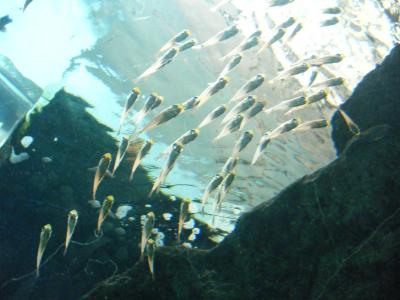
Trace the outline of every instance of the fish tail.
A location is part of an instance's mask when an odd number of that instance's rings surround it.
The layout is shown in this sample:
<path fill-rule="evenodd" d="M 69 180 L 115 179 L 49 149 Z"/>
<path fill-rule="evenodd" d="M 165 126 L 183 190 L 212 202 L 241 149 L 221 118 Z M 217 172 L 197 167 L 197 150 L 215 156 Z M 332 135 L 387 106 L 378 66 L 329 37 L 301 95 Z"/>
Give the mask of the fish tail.
<path fill-rule="evenodd" d="M 256 55 L 258 55 L 266 49 L 268 45 L 267 43 L 263 42 L 263 44 L 259 50 L 257 51 Z"/>
<path fill-rule="evenodd" d="M 133 165 L 131 171 L 129 178 L 129 181 L 132 181 L 133 177 L 134 174 L 140 162 L 140 159 L 137 157 L 135 160 Z"/>
<path fill-rule="evenodd" d="M 146 111 L 142 109 L 134 116 L 133 120 L 132 118 L 132 123 L 136 126 L 141 122 L 146 115 Z"/>
<path fill-rule="evenodd" d="M 164 52 L 170 48 L 173 44 L 170 40 L 169 42 L 168 42 L 163 46 L 160 48 L 159 53 Z"/>
<path fill-rule="evenodd" d="M 209 196 L 209 192 L 206 191 L 203 196 L 201 201 L 202 207 L 202 213 L 206 212 L 205 211 L 205 205 L 207 201 Z"/>
<path fill-rule="evenodd" d="M 161 178 L 163 175 L 163 171 L 154 183 L 152 188 L 148 196 L 148 198 L 151 198 L 154 192 L 156 192 L 157 193 L 162 183 L 162 178 Z"/>
<path fill-rule="evenodd" d="M 251 165 L 254 165 L 258 159 L 261 154 L 261 151 L 258 149 L 257 149 L 254 155 L 252 160 Z"/>

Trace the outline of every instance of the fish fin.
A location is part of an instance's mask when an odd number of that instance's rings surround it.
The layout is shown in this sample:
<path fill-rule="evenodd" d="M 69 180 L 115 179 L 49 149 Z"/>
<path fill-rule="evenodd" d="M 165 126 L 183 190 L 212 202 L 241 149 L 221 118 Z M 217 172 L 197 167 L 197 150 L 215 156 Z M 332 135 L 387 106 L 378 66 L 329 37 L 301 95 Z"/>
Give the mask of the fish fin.
<path fill-rule="evenodd" d="M 115 176 L 112 172 L 111 173 L 108 169 L 105 174 L 105 176 L 109 177 L 113 179 L 115 178 Z"/>

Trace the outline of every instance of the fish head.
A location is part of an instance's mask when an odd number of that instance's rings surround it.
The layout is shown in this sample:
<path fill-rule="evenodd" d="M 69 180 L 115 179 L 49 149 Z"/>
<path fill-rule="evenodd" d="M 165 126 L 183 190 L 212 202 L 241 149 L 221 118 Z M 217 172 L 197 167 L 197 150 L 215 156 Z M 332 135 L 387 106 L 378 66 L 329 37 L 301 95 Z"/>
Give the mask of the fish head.
<path fill-rule="evenodd" d="M 183 104 L 176 104 L 176 107 L 179 112 L 179 113 L 183 112 L 185 108 Z"/>
<path fill-rule="evenodd" d="M 152 212 L 147 213 L 146 217 L 147 215 L 147 220 L 151 222 L 153 222 L 155 220 L 155 216 L 154 212 L 150 211 Z"/>
<path fill-rule="evenodd" d="M 105 199 L 103 203 L 103 207 L 107 209 L 107 210 L 111 208 L 111 207 L 114 203 L 115 200 L 113 196 L 112 195 L 108 195 Z"/>
<path fill-rule="evenodd" d="M 78 219 L 78 214 L 77 210 L 73 209 L 75 210 L 71 210 L 68 215 L 69 217 L 70 218 L 76 220 Z"/>
<path fill-rule="evenodd" d="M 187 197 L 185 198 L 183 198 L 182 201 L 183 204 L 187 204 L 187 205 L 191 203 L 191 199 Z"/>
<path fill-rule="evenodd" d="M 185 29 L 183 33 L 185 34 L 183 35 L 186 35 L 188 37 L 192 35 L 191 31 L 187 29 Z"/>
<path fill-rule="evenodd" d="M 200 129 L 198 128 L 194 128 L 196 129 L 191 129 L 190 131 L 190 135 L 198 137 L 197 136 L 199 135 L 200 131 Z"/>
<path fill-rule="evenodd" d="M 253 138 L 254 134 L 254 131 L 252 130 L 249 130 L 245 131 L 244 135 L 248 138 L 251 138 L 249 139 Z"/>
<path fill-rule="evenodd" d="M 133 93 L 137 95 L 138 95 L 142 92 L 141 91 L 138 87 L 134 87 L 132 90 L 132 94 Z"/>
<path fill-rule="evenodd" d="M 182 151 L 183 147 L 183 145 L 181 143 L 177 142 L 178 143 L 174 143 L 172 146 L 172 150 L 177 153 L 180 153 Z"/>
<path fill-rule="evenodd" d="M 296 127 L 302 122 L 301 118 L 297 117 L 298 118 L 293 118 L 290 123 L 294 126 Z"/>
<path fill-rule="evenodd" d="M 337 59 L 335 61 L 339 62 L 343 60 L 345 57 L 345 56 L 346 55 L 342 54 L 339 53 L 335 55 L 335 59 Z"/>
<path fill-rule="evenodd" d="M 105 154 L 104 154 L 102 158 L 107 161 L 111 161 L 112 157 L 111 153 L 107 153 Z"/>
<path fill-rule="evenodd" d="M 51 224 L 47 224 L 45 225 L 44 225 L 41 232 L 43 233 L 41 234 L 44 234 L 48 236 L 51 235 L 52 231 L 52 227 Z"/>
<path fill-rule="evenodd" d="M 257 74 L 255 77 L 255 81 L 264 81 L 265 79 L 265 74 Z"/>

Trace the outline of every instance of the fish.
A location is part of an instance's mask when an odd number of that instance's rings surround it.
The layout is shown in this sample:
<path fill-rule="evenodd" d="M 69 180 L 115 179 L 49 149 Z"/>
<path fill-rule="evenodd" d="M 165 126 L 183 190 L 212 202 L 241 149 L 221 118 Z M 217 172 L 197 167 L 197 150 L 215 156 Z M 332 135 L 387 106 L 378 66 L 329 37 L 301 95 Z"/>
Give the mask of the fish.
<path fill-rule="evenodd" d="M 198 137 L 200 133 L 200 129 L 199 128 L 196 128 L 189 130 L 182 135 L 177 139 L 164 151 L 159 155 L 161 156 L 165 156 L 170 154 L 173 145 L 178 143 L 184 145 L 185 145 L 193 141 Z"/>
<path fill-rule="evenodd" d="M 174 118 L 184 111 L 184 106 L 181 104 L 175 104 L 168 107 L 162 111 L 157 115 L 148 123 L 141 129 L 139 130 L 139 134 L 153 129 L 159 126 L 164 123 L 165 123 Z"/>
<path fill-rule="evenodd" d="M 242 53 L 238 53 L 234 55 L 226 65 L 218 77 L 219 78 L 223 77 L 227 75 L 235 69 L 240 63 L 242 61 L 243 55 Z"/>
<path fill-rule="evenodd" d="M 158 192 L 158 191 L 168 175 L 173 168 L 175 164 L 177 159 L 181 153 L 183 149 L 183 145 L 179 143 L 175 143 L 174 145 L 173 143 L 167 162 L 161 171 L 160 174 L 154 183 L 152 188 L 149 194 L 149 198 L 151 197 L 154 192 Z"/>
<path fill-rule="evenodd" d="M 198 96 L 194 96 L 187 100 L 182 103 L 183 106 L 185 111 L 189 110 L 195 107 L 196 107 L 197 101 L 198 103 Z"/>
<path fill-rule="evenodd" d="M 181 235 L 184 223 L 186 222 L 186 219 L 190 212 L 189 207 L 190 209 L 191 199 L 187 198 L 183 198 L 180 207 L 180 211 L 178 223 L 177 242 L 180 243 L 181 241 Z"/>
<path fill-rule="evenodd" d="M 0 18 L 0 31 L 1 31 L 5 32 L 6 30 L 6 25 L 10 24 L 13 20 L 11 19 L 9 15 L 5 15 L 1 17 Z"/>
<path fill-rule="evenodd" d="M 295 25 L 296 19 L 293 17 L 289 17 L 288 19 L 276 27 L 279 28 L 283 28 L 285 29 L 293 25 L 294 23 Z"/>
<path fill-rule="evenodd" d="M 246 130 L 241 136 L 237 142 L 236 142 L 231 156 L 234 157 L 236 156 L 250 143 L 254 136 L 254 132 L 251 130 Z"/>
<path fill-rule="evenodd" d="M 217 196 L 217 200 L 214 207 L 214 211 L 219 210 L 221 207 L 222 203 L 232 184 L 236 176 L 236 172 L 234 171 L 232 171 L 228 174 L 227 174 L 220 186 L 218 192 Z"/>
<path fill-rule="evenodd" d="M 182 42 L 187 38 L 191 36 L 191 31 L 187 29 L 185 29 L 178 33 L 174 36 L 165 44 L 160 48 L 159 53 L 162 52 L 169 50 L 175 45 L 178 43 Z"/>
<path fill-rule="evenodd" d="M 135 87 L 136 88 L 133 88 L 131 92 L 128 96 L 125 103 L 123 112 L 122 112 L 120 120 L 120 124 L 118 133 L 120 132 L 123 125 L 128 115 L 132 109 L 137 100 L 138 99 L 141 92 L 139 88 Z"/>
<path fill-rule="evenodd" d="M 257 55 L 259 54 L 265 49 L 269 47 L 278 41 L 282 39 L 286 32 L 286 29 L 281 27 L 280 26 L 268 41 L 263 41 L 263 45 L 259 50 L 257 53 Z"/>
<path fill-rule="evenodd" d="M 344 55 L 339 53 L 337 53 L 337 54 L 320 57 L 312 56 L 311 58 L 303 60 L 303 63 L 306 63 L 310 65 L 311 66 L 321 66 L 327 64 L 332 64 L 341 62 L 344 58 Z"/>
<path fill-rule="evenodd" d="M 215 12 L 221 7 L 233 1 L 231 0 L 223 0 L 219 2 L 219 3 L 212 7 L 210 9 L 211 12 Z"/>
<path fill-rule="evenodd" d="M 120 142 L 118 148 L 117 154 L 114 162 L 113 169 L 111 173 L 111 176 L 115 176 L 114 175 L 116 171 L 123 159 L 125 155 L 129 145 L 129 138 L 127 137 L 122 137 Z"/>
<path fill-rule="evenodd" d="M 102 181 L 106 175 L 112 175 L 109 171 L 109 167 L 112 159 L 112 155 L 109 153 L 105 153 L 102 157 L 99 162 L 97 167 L 94 169 L 96 170 L 93 184 L 92 195 L 92 200 L 95 201 L 96 199 L 96 193 L 99 186 Z"/>
<path fill-rule="evenodd" d="M 141 239 L 140 248 L 141 252 L 140 253 L 140 260 L 141 262 L 144 258 L 145 251 L 146 249 L 146 245 L 151 235 L 155 222 L 155 215 L 153 212 L 149 212 L 146 216 L 144 223 L 142 227 Z"/>
<path fill-rule="evenodd" d="M 200 123 L 198 127 L 199 128 L 201 128 L 207 125 L 220 116 L 225 113 L 227 109 L 226 105 L 219 105 L 206 116 Z"/>
<path fill-rule="evenodd" d="M 336 17 L 333 17 L 329 19 L 325 20 L 320 23 L 320 27 L 326 27 L 335 25 L 339 23 L 339 19 L 335 16 Z"/>
<path fill-rule="evenodd" d="M 155 73 L 160 69 L 164 67 L 168 64 L 172 62 L 179 52 L 179 47 L 172 47 L 162 56 L 156 60 L 153 64 L 134 80 L 134 82 L 138 82 L 143 79 L 147 78 Z"/>
<path fill-rule="evenodd" d="M 357 124 L 356 124 L 346 112 L 339 108 L 338 109 L 338 110 L 343 119 L 348 127 L 350 131 L 353 135 L 359 135 L 361 131 Z"/>
<path fill-rule="evenodd" d="M 306 63 L 300 63 L 302 64 L 295 65 L 291 67 L 286 70 L 284 70 L 281 72 L 274 78 L 269 81 L 270 84 L 277 80 L 280 80 L 296 75 L 306 72 L 310 67 L 310 65 Z"/>
<path fill-rule="evenodd" d="M 270 0 L 268 6 L 270 7 L 283 6 L 291 3 L 295 0 Z"/>
<path fill-rule="evenodd" d="M 143 106 L 135 115 L 130 122 L 134 124 L 139 124 L 148 113 L 156 108 L 163 102 L 164 98 L 156 93 L 151 93 L 147 98 Z"/>
<path fill-rule="evenodd" d="M 229 77 L 224 76 L 224 77 L 219 78 L 213 83 L 209 84 L 209 85 L 198 97 L 197 101 L 196 106 L 199 107 L 206 103 L 209 98 L 224 88 L 229 81 Z"/>
<path fill-rule="evenodd" d="M 29 5 L 34 1 L 32 0 L 26 0 L 24 4 L 23 11 L 25 11 Z"/>
<path fill-rule="evenodd" d="M 230 120 L 230 119 L 236 115 L 244 112 L 254 105 L 256 102 L 257 98 L 258 97 L 254 95 L 250 95 L 248 96 L 236 104 L 224 118 L 221 123 L 223 124 Z"/>
<path fill-rule="evenodd" d="M 270 142 L 271 140 L 269 137 L 269 133 L 267 132 L 268 133 L 264 133 L 260 139 L 259 143 L 258 144 L 254 155 L 252 160 L 251 165 L 254 165 L 259 158 L 262 153 Z"/>
<path fill-rule="evenodd" d="M 283 101 L 280 103 L 268 109 L 266 109 L 263 111 L 267 114 L 277 111 L 281 111 L 296 107 L 301 106 L 306 104 L 306 97 L 302 96 L 300 96 L 298 97 Z"/>
<path fill-rule="evenodd" d="M 287 133 L 296 128 L 300 124 L 301 120 L 298 118 L 293 118 L 281 124 L 273 130 L 270 132 L 268 134 L 269 139 L 273 139 L 276 138 L 281 135 Z"/>
<path fill-rule="evenodd" d="M 344 11 L 339 7 L 330 7 L 323 9 L 322 13 L 323 12 L 325 14 L 340 14 Z"/>
<path fill-rule="evenodd" d="M 218 173 L 213 177 L 207 186 L 204 193 L 203 194 L 201 201 L 202 209 L 203 214 L 204 212 L 205 205 L 208 199 L 210 194 L 218 188 L 218 187 L 222 182 L 224 178 L 224 174 L 222 173 Z"/>
<path fill-rule="evenodd" d="M 328 96 L 328 91 L 327 89 L 323 89 L 305 98 L 305 104 L 295 107 L 286 112 L 285 115 L 293 113 L 305 108 L 305 107 L 309 107 L 312 104 L 320 101 L 324 99 Z"/>
<path fill-rule="evenodd" d="M 221 172 L 225 175 L 229 174 L 236 166 L 238 161 L 238 157 L 236 156 L 232 156 L 228 158 L 221 170 Z"/>
<path fill-rule="evenodd" d="M 303 27 L 302 23 L 299 22 L 288 37 L 287 40 L 288 41 L 292 40 L 303 28 Z"/>
<path fill-rule="evenodd" d="M 114 197 L 112 195 L 108 195 L 103 201 L 102 206 L 100 209 L 98 217 L 97 227 L 95 233 L 96 236 L 100 236 L 102 235 L 102 231 L 101 228 L 103 223 L 111 212 L 111 209 L 115 201 Z"/>
<path fill-rule="evenodd" d="M 243 122 L 241 123 L 240 130 L 241 128 L 242 130 L 249 120 L 253 118 L 261 112 L 263 111 L 266 105 L 266 101 L 257 101 L 246 113 L 244 116 Z"/>
<path fill-rule="evenodd" d="M 235 101 L 244 97 L 261 86 L 265 80 L 265 74 L 257 74 L 245 83 L 234 95 L 228 102 L 230 102 Z"/>
<path fill-rule="evenodd" d="M 317 83 L 311 85 L 310 88 L 322 88 L 338 86 L 344 84 L 345 82 L 344 78 L 340 77 L 336 77 Z"/>
<path fill-rule="evenodd" d="M 185 42 L 178 45 L 179 51 L 179 53 L 181 53 L 192 48 L 197 44 L 197 40 L 192 38 L 193 39 L 190 39 Z"/>
<path fill-rule="evenodd" d="M 78 212 L 74 209 L 75 210 L 71 210 L 68 215 L 67 226 L 66 238 L 65 243 L 64 256 L 66 255 L 68 247 L 75 230 L 76 225 L 78 221 Z"/>
<path fill-rule="evenodd" d="M 148 259 L 148 263 L 151 275 L 153 280 L 155 279 L 154 266 L 155 253 L 156 245 L 155 241 L 152 239 L 147 240 L 146 251 Z"/>
<path fill-rule="evenodd" d="M 238 114 L 227 123 L 221 131 L 215 138 L 214 141 L 215 141 L 222 138 L 229 134 L 230 134 L 239 130 L 241 126 L 241 124 L 244 118 L 243 114 Z"/>
<path fill-rule="evenodd" d="M 310 130 L 315 129 L 325 128 L 329 126 L 329 124 L 327 120 L 325 119 L 316 119 L 318 120 L 313 120 L 306 122 L 302 123 L 292 131 L 293 133 L 298 132 L 302 132 Z"/>
<path fill-rule="evenodd" d="M 153 145 L 154 145 L 154 142 L 151 138 L 144 143 L 136 156 L 136 157 L 132 166 L 129 178 L 129 181 L 132 181 L 134 173 L 143 159 L 150 151 Z"/>
<path fill-rule="evenodd" d="M 308 87 L 310 87 L 315 81 L 317 77 L 318 73 L 318 71 L 317 70 L 313 70 L 310 76 L 309 83 L 308 82 Z"/>
<path fill-rule="evenodd" d="M 42 258 L 45 250 L 47 246 L 48 242 L 51 237 L 52 233 L 52 228 L 51 224 L 47 224 L 42 227 L 40 235 L 39 247 L 38 248 L 36 262 L 36 277 L 39 277 L 40 273 L 40 267 Z"/>
<path fill-rule="evenodd" d="M 229 53 L 219 59 L 222 60 L 223 60 L 229 57 L 233 56 L 237 54 L 248 50 L 253 48 L 258 45 L 260 41 L 260 37 L 258 36 L 250 36 L 243 41 L 235 48 L 229 52 Z"/>
<path fill-rule="evenodd" d="M 235 24 L 219 32 L 215 35 L 210 38 L 206 41 L 199 45 L 195 47 L 195 49 L 199 49 L 209 47 L 215 45 L 219 43 L 227 40 L 233 37 L 239 33 L 239 29 L 237 25 Z"/>

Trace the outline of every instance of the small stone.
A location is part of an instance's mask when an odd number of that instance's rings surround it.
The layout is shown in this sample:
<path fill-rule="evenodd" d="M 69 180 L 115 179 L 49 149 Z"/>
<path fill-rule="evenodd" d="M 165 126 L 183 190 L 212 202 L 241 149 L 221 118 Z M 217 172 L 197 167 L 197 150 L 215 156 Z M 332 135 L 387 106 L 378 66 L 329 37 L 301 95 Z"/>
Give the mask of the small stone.
<path fill-rule="evenodd" d="M 33 142 L 34 141 L 33 137 L 29 136 L 24 136 L 21 140 L 20 142 L 21 144 L 24 148 L 28 148 Z"/>
<path fill-rule="evenodd" d="M 192 248 L 192 244 L 187 242 L 185 243 L 183 243 L 182 246 L 186 248 Z"/>
<path fill-rule="evenodd" d="M 49 157 L 42 157 L 42 162 L 45 163 L 51 163 L 53 160 Z"/>
<path fill-rule="evenodd" d="M 183 224 L 183 228 L 186 229 L 193 229 L 195 225 L 195 223 L 194 219 L 191 218 L 189 221 Z"/>
<path fill-rule="evenodd" d="M 132 206 L 128 205 L 122 205 L 118 207 L 116 212 L 115 215 L 118 219 L 122 219 L 126 217 L 129 211 L 132 210 Z"/>
<path fill-rule="evenodd" d="M 117 236 L 125 236 L 126 234 L 126 230 L 121 227 L 119 227 L 114 230 L 114 231 Z"/>
<path fill-rule="evenodd" d="M 163 216 L 164 220 L 169 221 L 172 219 L 173 215 L 170 213 L 165 213 L 161 216 Z"/>

